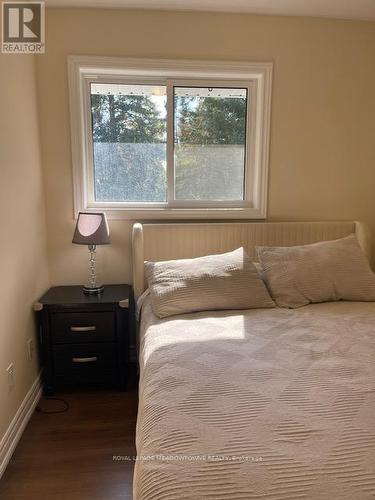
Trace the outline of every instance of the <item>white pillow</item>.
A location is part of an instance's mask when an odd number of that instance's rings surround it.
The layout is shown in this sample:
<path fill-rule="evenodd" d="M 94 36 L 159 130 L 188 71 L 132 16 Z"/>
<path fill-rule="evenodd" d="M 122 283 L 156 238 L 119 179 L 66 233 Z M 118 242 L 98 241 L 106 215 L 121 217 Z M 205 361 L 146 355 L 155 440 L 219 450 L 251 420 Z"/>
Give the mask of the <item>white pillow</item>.
<path fill-rule="evenodd" d="M 353 301 L 375 301 L 375 276 L 370 267 L 366 258 L 354 234 L 338 240 L 321 242 L 303 246 L 283 247 L 257 247 L 258 256 L 263 269 L 263 277 L 271 294 L 278 306 L 283 307 L 294 308 L 313 303 L 342 300 Z"/>
<path fill-rule="evenodd" d="M 190 259 L 145 263 L 146 276 L 150 290 L 152 306 L 154 313 L 161 318 L 173 315 L 198 311 L 211 310 L 241 309 L 274 307 L 274 303 L 256 269 L 242 247 L 229 253 L 213 255 Z"/>

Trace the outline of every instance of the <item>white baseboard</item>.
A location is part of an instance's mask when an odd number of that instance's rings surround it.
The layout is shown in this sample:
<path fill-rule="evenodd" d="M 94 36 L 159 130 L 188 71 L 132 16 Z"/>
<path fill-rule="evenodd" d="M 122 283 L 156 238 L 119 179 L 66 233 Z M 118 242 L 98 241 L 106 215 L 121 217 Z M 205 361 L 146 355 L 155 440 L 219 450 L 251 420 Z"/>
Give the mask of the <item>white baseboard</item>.
<path fill-rule="evenodd" d="M 38 376 L 22 402 L 14 417 L 0 442 L 0 478 L 1 478 L 28 422 L 42 394 L 42 390 L 40 376 Z"/>

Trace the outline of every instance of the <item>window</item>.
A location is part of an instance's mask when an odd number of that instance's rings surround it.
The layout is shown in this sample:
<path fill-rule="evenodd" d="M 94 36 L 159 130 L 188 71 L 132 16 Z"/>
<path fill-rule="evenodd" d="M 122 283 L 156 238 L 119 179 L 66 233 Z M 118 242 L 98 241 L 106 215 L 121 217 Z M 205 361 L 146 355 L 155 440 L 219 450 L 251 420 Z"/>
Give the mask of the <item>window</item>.
<path fill-rule="evenodd" d="M 266 214 L 266 198 L 271 78 L 272 64 L 243 64 L 176 61 L 123 60 L 122 59 L 69 57 L 71 119 L 75 205 L 75 211 L 104 209 L 111 218 L 241 218 L 264 218 Z"/>
<path fill-rule="evenodd" d="M 174 190 L 175 200 L 198 200 L 205 201 L 244 200 L 245 158 L 246 143 L 247 89 L 240 88 L 210 87 L 181 87 L 175 86 L 174 91 Z"/>
<path fill-rule="evenodd" d="M 166 151 L 166 86 L 91 83 L 91 102 L 94 190 L 94 202 L 133 202 L 137 203 L 166 202 L 167 198 Z"/>

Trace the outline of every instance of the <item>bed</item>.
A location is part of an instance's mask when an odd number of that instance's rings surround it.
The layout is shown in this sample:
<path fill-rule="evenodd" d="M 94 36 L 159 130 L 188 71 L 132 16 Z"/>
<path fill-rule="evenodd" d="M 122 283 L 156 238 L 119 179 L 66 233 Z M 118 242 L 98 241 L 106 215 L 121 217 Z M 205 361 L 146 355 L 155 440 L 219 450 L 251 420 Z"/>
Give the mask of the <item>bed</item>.
<path fill-rule="evenodd" d="M 337 302 L 311 305 L 292 310 L 279 308 L 229 311 L 205 311 L 159 319 L 152 312 L 150 298 L 146 296 L 143 300 L 139 333 L 140 390 L 137 429 L 137 457 L 134 479 L 134 498 L 142 500 L 213 499 L 263 499 L 267 500 L 316 499 L 366 500 L 375 497 L 375 303 Z M 369 234 L 361 223 L 348 222 L 289 223 L 187 224 L 135 225 L 133 235 L 134 288 L 137 299 L 147 287 L 144 275 L 144 261 L 191 257 L 227 251 L 242 245 L 253 258 L 255 245 L 295 245 L 339 238 L 355 232 L 364 251 L 369 255 Z"/>

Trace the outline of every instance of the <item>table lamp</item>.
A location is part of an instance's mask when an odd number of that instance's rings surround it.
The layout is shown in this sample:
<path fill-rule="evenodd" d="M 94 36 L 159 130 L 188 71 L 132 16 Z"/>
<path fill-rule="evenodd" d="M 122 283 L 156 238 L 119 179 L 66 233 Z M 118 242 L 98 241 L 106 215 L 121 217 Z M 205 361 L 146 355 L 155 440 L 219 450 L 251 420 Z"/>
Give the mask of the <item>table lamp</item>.
<path fill-rule="evenodd" d="M 89 252 L 89 277 L 88 284 L 83 287 L 84 294 L 99 294 L 103 292 L 104 286 L 97 283 L 96 270 L 96 246 L 110 243 L 109 229 L 106 217 L 104 213 L 87 213 L 79 212 L 78 218 L 72 242 L 73 244 L 87 245 Z"/>

